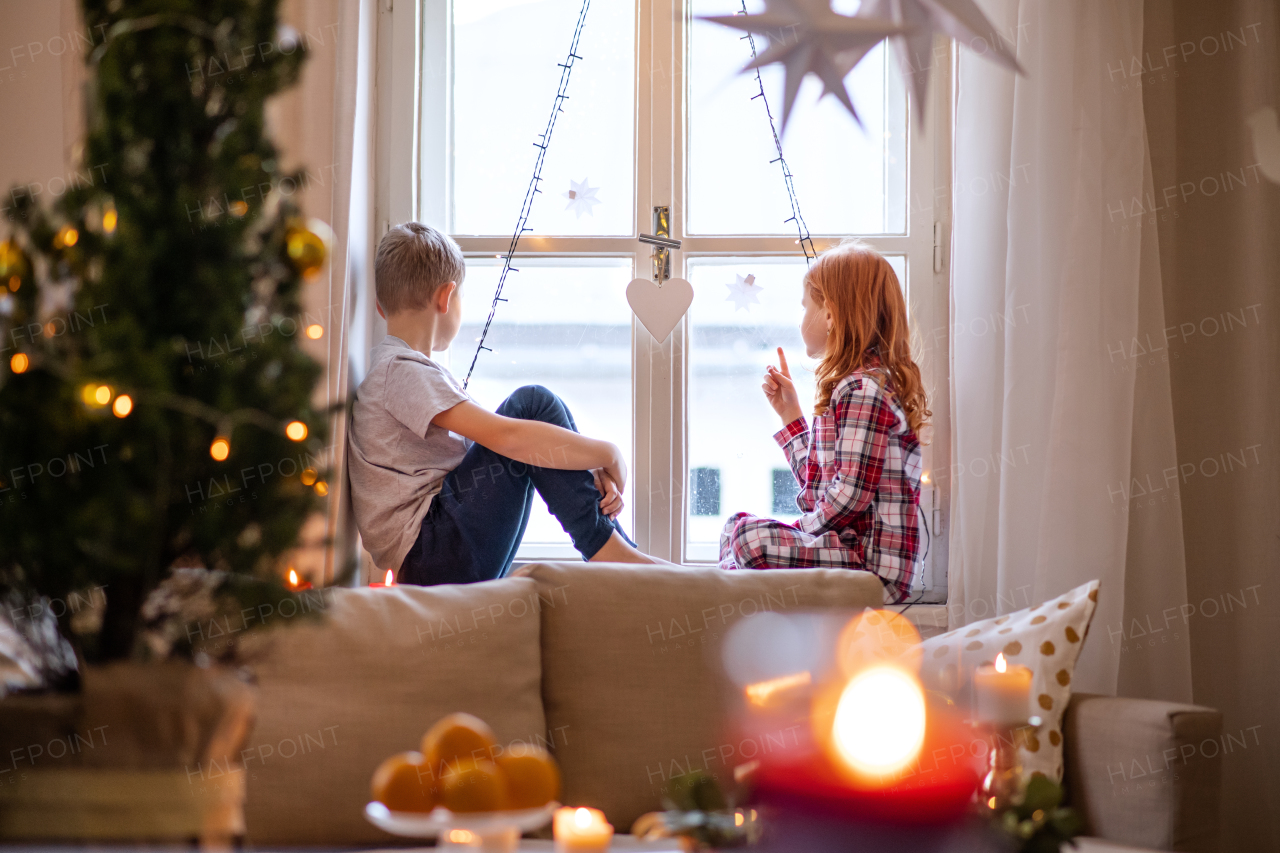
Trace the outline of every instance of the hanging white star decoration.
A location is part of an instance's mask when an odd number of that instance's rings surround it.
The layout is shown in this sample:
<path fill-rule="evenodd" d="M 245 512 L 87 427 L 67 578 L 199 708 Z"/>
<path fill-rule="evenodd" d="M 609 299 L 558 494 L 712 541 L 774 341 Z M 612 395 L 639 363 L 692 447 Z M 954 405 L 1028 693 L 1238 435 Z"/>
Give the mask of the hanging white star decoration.
<path fill-rule="evenodd" d="M 903 79 L 910 81 L 917 119 L 922 126 L 930 73 L 933 64 L 933 41 L 936 33 L 951 38 L 1016 73 L 1025 74 L 1012 49 L 973 0 L 863 0 L 858 15 L 890 21 L 906 28 L 907 32 L 891 38 Z M 863 56 L 857 56 L 850 65 L 850 70 Z"/>
<path fill-rule="evenodd" d="M 735 305 L 735 312 L 739 310 L 749 310 L 749 306 L 753 304 L 759 304 L 759 293 L 763 291 L 763 288 L 755 284 L 755 276 L 749 273 L 745 278 L 740 275 L 735 275 L 735 282 L 726 284 L 729 294 L 725 301 L 732 301 Z"/>
<path fill-rule="evenodd" d="M 765 0 L 765 12 L 754 15 L 707 16 L 702 19 L 769 38 L 769 48 L 744 68 L 744 72 L 777 62 L 785 67 L 783 132 L 804 75 L 812 73 L 822 81 L 825 95 L 833 93 L 861 127 L 862 123 L 844 83 L 845 76 L 882 40 L 892 37 L 903 75 L 911 80 L 918 118 L 922 121 L 924 100 L 932 58 L 932 40 L 936 32 L 968 43 L 972 49 L 982 43 L 985 54 L 1012 70 L 1024 73 L 1008 47 L 973 0 L 864 0 L 856 17 L 833 12 L 829 0 Z"/>
<path fill-rule="evenodd" d="M 584 178 L 583 182 L 570 181 L 570 190 L 562 195 L 570 201 L 566 206 L 565 210 L 573 210 L 579 220 L 584 213 L 593 215 L 593 206 L 601 203 L 596 194 L 599 188 L 589 186 L 588 179 Z"/>

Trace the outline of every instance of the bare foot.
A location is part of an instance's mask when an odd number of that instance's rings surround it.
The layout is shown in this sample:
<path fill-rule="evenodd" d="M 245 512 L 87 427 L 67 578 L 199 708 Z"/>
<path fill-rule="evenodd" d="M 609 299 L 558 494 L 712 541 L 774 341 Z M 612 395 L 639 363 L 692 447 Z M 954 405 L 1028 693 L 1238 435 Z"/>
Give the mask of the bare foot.
<path fill-rule="evenodd" d="M 675 564 L 644 554 L 626 542 L 616 530 L 601 549 L 591 558 L 589 562 L 615 562 L 675 566 Z"/>

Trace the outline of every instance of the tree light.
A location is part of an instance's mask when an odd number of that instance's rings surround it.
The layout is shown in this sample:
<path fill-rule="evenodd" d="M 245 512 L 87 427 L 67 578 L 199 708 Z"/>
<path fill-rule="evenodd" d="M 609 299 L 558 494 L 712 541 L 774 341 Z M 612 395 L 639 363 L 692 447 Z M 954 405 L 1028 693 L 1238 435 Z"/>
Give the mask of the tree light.
<path fill-rule="evenodd" d="M 210 447 L 210 454 L 213 459 L 217 461 L 224 461 L 229 457 L 230 449 L 229 439 L 222 437 L 217 437 L 212 443 Z"/>
<path fill-rule="evenodd" d="M 126 417 L 131 413 L 133 406 L 133 402 L 130 396 L 126 394 L 122 394 L 116 398 L 112 407 L 113 413 L 117 418 L 122 418 Z"/>
<path fill-rule="evenodd" d="M 317 494 L 321 496 L 327 496 L 328 492 L 328 487 L 326 481 L 319 481 L 315 483 L 314 488 Z"/>
<path fill-rule="evenodd" d="M 93 393 L 93 399 L 96 404 L 100 406 L 104 406 L 111 402 L 112 394 L 111 388 L 106 385 L 98 385 Z"/>
<path fill-rule="evenodd" d="M 58 232 L 54 239 L 54 248 L 61 248 L 74 246 L 78 241 L 78 230 L 67 224 Z"/>
<path fill-rule="evenodd" d="M 117 226 L 118 220 L 118 212 L 113 208 L 108 208 L 103 214 L 102 221 L 103 231 L 109 234 L 113 233 Z"/>
<path fill-rule="evenodd" d="M 306 425 L 300 421 L 295 420 L 289 423 L 286 427 L 285 432 L 287 437 L 296 442 L 304 440 L 308 434 L 308 430 Z"/>
<path fill-rule="evenodd" d="M 317 472 L 311 468 L 306 468 L 301 475 L 301 482 L 307 486 L 313 486 L 318 479 Z"/>
<path fill-rule="evenodd" d="M 13 373 L 18 374 L 24 373 L 28 368 L 30 363 L 29 358 L 25 353 L 18 353 L 10 358 L 10 366 Z"/>
<path fill-rule="evenodd" d="M 311 324 L 306 329 L 306 336 L 310 339 L 317 340 L 323 337 L 324 331 L 323 327 L 319 324 Z"/>

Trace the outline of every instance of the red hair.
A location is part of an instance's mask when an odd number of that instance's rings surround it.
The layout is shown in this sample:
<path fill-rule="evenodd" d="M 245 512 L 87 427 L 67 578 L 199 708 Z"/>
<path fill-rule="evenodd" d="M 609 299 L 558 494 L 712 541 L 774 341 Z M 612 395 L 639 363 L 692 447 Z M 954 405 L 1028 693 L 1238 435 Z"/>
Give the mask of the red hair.
<path fill-rule="evenodd" d="M 931 416 L 919 369 L 911 356 L 907 312 L 900 284 L 892 267 L 883 256 L 861 243 L 851 240 L 824 252 L 808 270 L 804 282 L 814 303 L 829 310 L 832 321 L 825 352 L 816 370 L 817 392 L 815 415 L 824 414 L 829 408 L 832 394 L 840 381 L 856 371 L 869 372 L 876 376 L 887 393 L 896 398 L 905 413 L 908 427 L 918 435 Z"/>

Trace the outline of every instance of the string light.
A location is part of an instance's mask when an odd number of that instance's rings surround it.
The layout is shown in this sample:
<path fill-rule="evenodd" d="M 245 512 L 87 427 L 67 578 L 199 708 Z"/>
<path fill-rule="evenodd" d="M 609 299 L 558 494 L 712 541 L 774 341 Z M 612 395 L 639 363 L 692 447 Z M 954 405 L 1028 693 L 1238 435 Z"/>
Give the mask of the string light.
<path fill-rule="evenodd" d="M 763 85 L 759 68 L 755 68 L 755 76 L 759 93 L 752 96 L 753 100 L 759 97 L 764 105 L 774 143 L 777 156 L 772 162 L 778 162 L 781 168 L 793 215 L 784 222 L 794 222 L 797 228 L 798 236 L 797 242 L 801 247 L 806 259 L 807 267 L 817 254 L 801 212 L 793 181 L 793 176 L 784 157 L 781 143 Z M 748 41 L 753 61 L 758 58 L 753 35 L 749 31 L 743 38 Z M 745 0 L 742 0 L 741 14 L 746 15 L 748 11 Z"/>
<path fill-rule="evenodd" d="M 295 420 L 289 423 L 286 427 L 285 432 L 287 437 L 295 442 L 299 442 L 305 439 L 309 433 L 306 425 L 300 421 Z"/>
<path fill-rule="evenodd" d="M 318 340 L 323 336 L 324 330 L 322 326 L 318 324 L 311 324 L 306 329 L 306 336 L 313 340 Z"/>
<path fill-rule="evenodd" d="M 54 248 L 73 247 L 78 241 L 78 230 L 67 224 L 58 232 L 54 239 Z"/>
<path fill-rule="evenodd" d="M 99 385 L 94 392 L 94 400 L 97 405 L 104 406 L 111 402 L 112 395 L 112 391 L 110 387 L 106 385 Z"/>
<path fill-rule="evenodd" d="M 319 481 L 315 483 L 314 490 L 320 496 L 327 496 L 328 492 L 328 487 L 326 481 Z"/>
<path fill-rule="evenodd" d="M 15 275 L 10 277 L 8 281 L 8 287 L 11 292 L 17 292 L 21 285 L 21 278 Z"/>
<path fill-rule="evenodd" d="M 228 438 L 219 436 L 213 441 L 210 447 L 210 455 L 216 461 L 224 461 L 229 457 L 230 451 L 230 443 Z"/>
<path fill-rule="evenodd" d="M 103 214 L 102 221 L 103 231 L 109 234 L 113 233 L 117 226 L 118 220 L 118 212 L 113 208 L 108 208 Z"/>
<path fill-rule="evenodd" d="M 241 200 L 237 200 L 230 203 L 228 208 L 232 215 L 238 218 L 242 217 L 247 214 L 249 207 L 245 201 Z"/>
<path fill-rule="evenodd" d="M 10 358 L 10 366 L 13 373 L 18 374 L 22 374 L 28 369 L 30 362 L 29 357 L 24 353 L 18 353 Z"/>
<path fill-rule="evenodd" d="M 306 468 L 301 475 L 301 482 L 307 486 L 312 486 L 317 482 L 318 476 L 316 471 L 311 468 Z"/>
<path fill-rule="evenodd" d="M 506 254 L 489 313 L 482 330 L 475 353 L 463 383 L 463 388 L 466 389 L 481 351 L 488 350 L 484 343 L 500 302 L 505 301 L 501 295 L 509 272 L 518 272 L 511 265 L 520 237 L 529 230 L 528 223 L 534 197 L 542 191 L 537 187 L 542 179 L 541 172 L 557 118 L 567 97 L 567 87 L 575 60 L 583 58 L 576 54 L 581 34 L 591 0 L 583 0 L 567 56 L 564 62 L 559 64 L 561 75 L 557 91 L 545 130 L 540 136 L 542 143 L 533 143 L 538 150 L 531 180 L 526 191 L 519 217 Z"/>
<path fill-rule="evenodd" d="M 112 408 L 113 414 L 118 418 L 125 418 L 131 413 L 133 406 L 133 402 L 130 396 L 126 394 L 122 394 L 115 399 Z"/>

